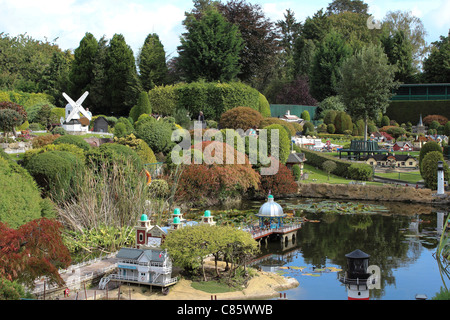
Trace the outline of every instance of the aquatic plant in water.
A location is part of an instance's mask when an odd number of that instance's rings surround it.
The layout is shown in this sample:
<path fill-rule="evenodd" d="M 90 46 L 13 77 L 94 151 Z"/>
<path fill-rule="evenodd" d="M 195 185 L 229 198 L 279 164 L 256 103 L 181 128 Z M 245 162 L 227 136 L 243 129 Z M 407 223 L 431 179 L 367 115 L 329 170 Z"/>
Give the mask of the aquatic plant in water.
<path fill-rule="evenodd" d="M 388 210 L 385 206 L 378 205 L 350 202 L 323 201 L 319 202 L 309 202 L 302 204 L 286 204 L 286 209 L 295 211 L 302 210 L 306 212 L 320 213 L 351 214 L 360 213 L 371 214 L 383 212 L 388 212 Z"/>

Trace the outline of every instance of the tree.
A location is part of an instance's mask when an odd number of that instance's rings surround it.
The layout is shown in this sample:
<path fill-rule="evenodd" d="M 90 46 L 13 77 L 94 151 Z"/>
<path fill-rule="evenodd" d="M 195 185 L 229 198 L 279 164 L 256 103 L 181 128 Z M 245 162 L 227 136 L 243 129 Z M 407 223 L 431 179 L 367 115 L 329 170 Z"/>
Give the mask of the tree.
<path fill-rule="evenodd" d="M 427 153 L 434 151 L 438 151 L 442 153 L 442 147 L 437 142 L 433 141 L 428 141 L 430 142 L 425 143 L 422 147 L 419 154 L 419 168 L 422 174 L 422 162 Z"/>
<path fill-rule="evenodd" d="M 184 23 L 188 31 L 181 36 L 181 46 L 178 47 L 179 56 L 178 65 L 183 71 L 187 81 L 193 81 L 201 79 L 209 81 L 218 81 L 225 82 L 234 80 L 240 71 L 239 61 L 243 43 L 236 26 L 226 21 L 224 17 L 216 10 L 210 9 L 204 13 L 201 19 L 190 16 L 189 22 Z"/>
<path fill-rule="evenodd" d="M 447 37 L 441 36 L 440 41 L 432 42 L 431 52 L 429 56 L 425 59 L 423 67 L 424 71 L 424 77 L 428 82 L 435 83 L 446 83 L 450 82 L 450 30 Z"/>
<path fill-rule="evenodd" d="M 130 112 L 129 116 L 136 122 L 141 114 L 151 114 L 152 110 L 149 99 L 148 93 L 146 92 L 141 92 L 137 103 L 130 111 Z"/>
<path fill-rule="evenodd" d="M 91 33 L 87 32 L 80 42 L 79 47 L 74 50 L 74 59 L 72 64 L 70 73 L 71 89 L 71 94 L 74 96 L 80 96 L 86 91 L 90 92 L 92 83 L 94 78 L 94 72 L 93 74 L 95 60 L 98 53 L 99 45 L 97 40 Z M 93 105 L 91 100 L 92 95 L 90 95 L 86 99 L 85 106 Z"/>
<path fill-rule="evenodd" d="M 110 114 L 110 108 L 109 103 L 107 98 L 108 94 L 107 81 L 107 72 L 106 68 L 107 58 L 108 42 L 104 36 L 98 42 L 98 49 L 97 54 L 93 62 L 92 70 L 93 76 L 92 82 L 90 86 L 90 93 L 88 97 L 92 103 L 90 110 L 96 114 Z"/>
<path fill-rule="evenodd" d="M 280 104 L 291 104 L 300 105 L 315 106 L 318 102 L 311 95 L 309 89 L 309 81 L 307 76 L 300 76 L 295 79 L 284 84 L 279 90 L 276 98 L 276 102 Z"/>
<path fill-rule="evenodd" d="M 327 8 L 327 12 L 329 15 L 334 14 L 338 14 L 343 12 L 347 12 L 362 13 L 367 14 L 368 9 L 368 5 L 362 1 L 360 0 L 334 0 Z"/>
<path fill-rule="evenodd" d="M 397 10 L 399 11 L 389 11 L 384 18 L 382 26 L 387 30 L 389 34 L 394 34 L 398 31 L 403 31 L 406 37 L 410 41 L 412 48 L 413 64 L 416 69 L 420 69 L 420 67 L 429 50 L 428 44 L 426 42 L 427 31 L 425 29 L 421 19 L 412 15 L 412 12 Z"/>
<path fill-rule="evenodd" d="M 140 78 L 144 91 L 148 91 L 155 86 L 160 86 L 165 84 L 168 73 L 168 70 L 166 62 L 166 55 L 162 44 L 157 34 L 153 33 L 148 35 L 141 50 L 137 61 L 139 68 Z"/>
<path fill-rule="evenodd" d="M 6 137 L 8 132 L 13 132 L 13 135 L 16 136 L 16 133 L 15 128 L 23 123 L 23 118 L 17 111 L 10 109 L 0 109 L 0 128 L 3 132 L 5 137 Z"/>
<path fill-rule="evenodd" d="M 71 259 L 68 249 L 64 245 L 61 233 L 63 226 L 58 221 L 44 218 L 34 220 L 23 225 L 17 229 L 11 229 L 5 224 L 0 222 L 0 250 L 2 253 L 0 260 L 0 278 L 5 278 L 10 281 L 17 281 L 22 284 L 30 287 L 34 287 L 34 280 L 42 276 L 46 276 L 50 284 L 55 283 L 61 286 L 64 285 L 64 281 L 61 277 L 58 270 L 60 268 L 66 268 L 70 265 Z"/>
<path fill-rule="evenodd" d="M 442 151 L 429 151 L 424 157 L 421 163 L 420 168 L 421 174 L 425 182 L 426 187 L 436 191 L 437 187 L 437 174 L 438 162 L 441 161 L 443 162 L 444 172 L 444 180 L 448 182 L 449 172 L 449 168 L 443 157 Z"/>
<path fill-rule="evenodd" d="M 395 80 L 405 83 L 409 83 L 413 82 L 413 77 L 415 70 L 413 64 L 412 49 L 413 51 L 412 45 L 410 41 L 406 36 L 404 32 L 400 30 L 401 31 L 397 31 L 392 35 L 386 35 L 382 36 L 381 41 L 384 47 L 384 51 L 388 57 L 390 64 L 394 65 L 398 68 L 395 73 Z"/>
<path fill-rule="evenodd" d="M 356 119 L 364 119 L 365 123 L 364 138 L 367 141 L 367 129 L 369 118 L 376 118 L 380 111 L 385 113 L 386 109 L 390 102 L 390 98 L 394 89 L 398 88 L 398 84 L 394 79 L 395 67 L 389 64 L 387 57 L 380 46 L 371 45 L 363 49 L 345 61 L 340 69 L 342 77 L 338 85 L 338 92 L 351 115 Z"/>
<path fill-rule="evenodd" d="M 293 61 L 294 63 L 294 76 L 310 76 L 312 69 L 313 61 L 316 48 L 314 41 L 310 39 L 306 39 L 303 37 L 298 37 L 294 45 Z"/>
<path fill-rule="evenodd" d="M 245 131 L 254 128 L 258 128 L 263 118 L 260 112 L 248 107 L 236 107 L 225 112 L 221 115 L 220 122 L 220 128 L 241 129 Z"/>
<path fill-rule="evenodd" d="M 106 57 L 106 72 L 107 100 L 110 105 L 110 113 L 112 113 L 116 116 L 128 116 L 131 108 L 136 104 L 139 93 L 142 91 L 137 74 L 134 56 L 132 50 L 127 44 L 123 35 L 116 33 L 110 41 Z"/>
<path fill-rule="evenodd" d="M 352 54 L 352 50 L 345 42 L 341 35 L 333 31 L 331 31 L 323 40 L 319 45 L 316 51 L 312 68 L 310 81 L 311 87 L 311 92 L 314 98 L 321 101 L 330 96 L 336 95 L 337 91 L 337 87 L 341 77 L 339 72 L 339 68 L 345 60 L 347 58 Z"/>
<path fill-rule="evenodd" d="M 276 64 L 276 56 L 279 50 L 275 25 L 265 15 L 260 5 L 247 3 L 245 0 L 230 0 L 226 3 L 218 3 L 218 11 L 225 17 L 227 21 L 237 26 L 241 35 L 244 44 L 239 56 L 241 67 L 238 78 L 244 82 L 259 90 L 263 88 L 271 75 Z"/>
<path fill-rule="evenodd" d="M 294 74 L 294 46 L 301 33 L 302 24 L 295 20 L 294 13 L 291 9 L 287 9 L 284 15 L 284 20 L 278 20 L 275 25 L 278 27 L 281 38 L 279 41 L 279 45 L 281 49 L 281 69 L 283 70 L 284 76 L 289 79 L 293 78 Z"/>
<path fill-rule="evenodd" d="M 328 160 L 324 162 L 323 161 L 322 166 L 325 172 L 327 172 L 328 178 L 328 182 L 330 178 L 330 173 L 334 171 L 337 167 L 336 163 L 335 162 L 331 160 Z"/>

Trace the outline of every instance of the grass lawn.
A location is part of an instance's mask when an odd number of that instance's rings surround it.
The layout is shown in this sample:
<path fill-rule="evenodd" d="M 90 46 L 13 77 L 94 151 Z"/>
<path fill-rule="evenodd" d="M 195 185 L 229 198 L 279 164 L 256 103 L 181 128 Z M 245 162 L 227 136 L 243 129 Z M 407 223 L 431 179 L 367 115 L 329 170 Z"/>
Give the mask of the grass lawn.
<path fill-rule="evenodd" d="M 308 179 L 306 180 L 301 180 L 301 183 L 319 183 L 342 184 L 347 184 L 353 180 L 346 179 L 332 174 L 331 173 L 328 181 L 328 177 L 327 173 L 314 167 L 310 165 L 304 164 L 304 168 L 303 172 L 308 174 Z M 366 184 L 379 184 L 381 183 L 367 181 Z"/>
<path fill-rule="evenodd" d="M 193 288 L 198 290 L 213 294 L 216 293 L 223 293 L 237 291 L 237 289 L 232 288 L 225 284 L 217 282 L 218 281 L 209 281 L 205 282 L 192 282 L 191 285 Z"/>
<path fill-rule="evenodd" d="M 413 184 L 422 181 L 423 179 L 420 174 L 419 170 L 415 171 L 409 172 L 392 172 L 388 173 L 378 172 L 374 175 L 387 178 L 400 180 Z"/>

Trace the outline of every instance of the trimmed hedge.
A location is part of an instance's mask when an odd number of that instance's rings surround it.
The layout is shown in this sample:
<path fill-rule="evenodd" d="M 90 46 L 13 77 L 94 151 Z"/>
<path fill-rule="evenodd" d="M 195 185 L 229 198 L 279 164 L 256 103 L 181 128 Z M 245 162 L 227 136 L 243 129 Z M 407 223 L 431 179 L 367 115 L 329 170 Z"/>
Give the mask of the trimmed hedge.
<path fill-rule="evenodd" d="M 249 107 L 260 112 L 264 116 L 270 115 L 270 107 L 267 101 L 258 90 L 239 82 L 221 83 L 199 81 L 186 84 L 179 84 L 171 86 L 167 86 L 157 87 L 149 91 L 149 98 L 153 112 L 164 115 L 174 116 L 176 110 L 183 109 L 187 110 L 193 120 L 196 120 L 200 111 L 203 111 L 206 120 L 212 120 L 219 121 L 222 113 L 233 108 L 241 106 Z"/>
<path fill-rule="evenodd" d="M 322 165 L 325 161 L 330 160 L 334 161 L 337 165 L 333 173 L 334 174 L 341 177 L 357 180 L 367 181 L 371 180 L 372 176 L 372 168 L 370 165 L 362 163 L 357 163 L 349 161 L 338 159 L 332 156 L 322 153 L 303 148 L 298 148 L 306 155 L 307 163 L 318 169 L 322 170 Z"/>

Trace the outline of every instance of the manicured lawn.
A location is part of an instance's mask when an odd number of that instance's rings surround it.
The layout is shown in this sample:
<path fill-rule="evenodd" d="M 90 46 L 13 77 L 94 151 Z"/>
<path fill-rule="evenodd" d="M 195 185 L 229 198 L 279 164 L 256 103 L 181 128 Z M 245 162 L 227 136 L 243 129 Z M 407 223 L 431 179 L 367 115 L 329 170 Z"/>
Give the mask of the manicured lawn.
<path fill-rule="evenodd" d="M 420 174 L 419 170 L 415 171 L 407 172 L 393 172 L 387 173 L 377 172 L 375 175 L 377 176 L 400 180 L 413 184 L 422 181 L 423 179 Z"/>
<path fill-rule="evenodd" d="M 191 285 L 194 289 L 200 290 L 209 293 L 213 294 L 216 293 L 222 293 L 236 291 L 236 289 L 232 288 L 225 284 L 217 282 L 218 281 L 208 281 L 206 282 L 192 282 Z"/>
<path fill-rule="evenodd" d="M 351 182 L 353 180 L 349 180 L 332 174 L 331 173 L 329 181 L 327 173 L 314 167 L 310 165 L 305 164 L 303 172 L 308 174 L 308 179 L 306 180 L 301 180 L 302 183 L 319 183 L 342 184 L 347 184 Z M 366 184 L 378 184 L 380 183 L 374 182 L 366 182 Z"/>

